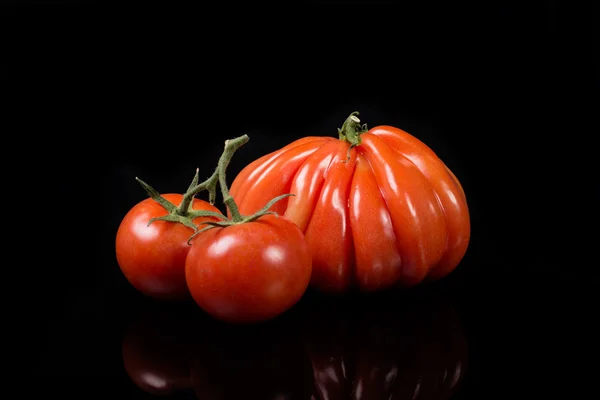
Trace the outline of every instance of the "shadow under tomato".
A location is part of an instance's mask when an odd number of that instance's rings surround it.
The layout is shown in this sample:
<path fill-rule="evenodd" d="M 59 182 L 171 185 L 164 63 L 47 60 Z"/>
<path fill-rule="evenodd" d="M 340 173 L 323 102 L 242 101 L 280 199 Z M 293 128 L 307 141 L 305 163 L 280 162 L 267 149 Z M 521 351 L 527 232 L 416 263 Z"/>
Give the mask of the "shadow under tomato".
<path fill-rule="evenodd" d="M 123 341 L 123 356 L 125 368 L 134 383 L 146 392 L 161 395 L 175 393 L 182 390 L 193 391 L 199 399 L 290 399 L 321 400 L 354 399 L 359 400 L 449 399 L 463 378 L 467 365 L 467 344 L 457 315 L 445 299 L 432 292 L 411 293 L 398 295 L 354 296 L 339 298 L 308 294 L 295 309 L 274 320 L 251 326 L 240 326 L 222 323 L 206 316 L 193 307 L 178 307 L 155 304 L 129 327 Z"/>

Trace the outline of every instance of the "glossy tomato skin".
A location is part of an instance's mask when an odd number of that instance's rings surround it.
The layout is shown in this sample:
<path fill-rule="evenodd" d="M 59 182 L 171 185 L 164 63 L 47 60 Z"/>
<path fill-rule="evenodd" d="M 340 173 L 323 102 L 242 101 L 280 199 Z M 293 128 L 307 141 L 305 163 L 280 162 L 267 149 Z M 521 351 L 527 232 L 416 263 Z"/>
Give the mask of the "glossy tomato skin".
<path fill-rule="evenodd" d="M 157 221 L 148 226 L 149 219 L 166 215 L 167 211 L 155 201 L 149 198 L 140 202 L 130 209 L 121 222 L 116 235 L 116 255 L 118 263 L 127 280 L 140 292 L 155 298 L 171 300 L 180 300 L 189 299 L 189 293 L 185 279 L 185 262 L 190 246 L 187 242 L 194 232 L 191 228 L 187 227 L 180 223 Z M 217 208 L 205 201 L 194 198 L 192 207 L 196 210 L 205 210 L 220 212 Z M 182 202 L 182 194 L 164 194 L 164 198 L 177 206 Z M 203 221 L 214 219 L 201 217 L 195 219 L 194 223 L 198 224 Z"/>
<path fill-rule="evenodd" d="M 252 214 L 273 197 L 286 193 L 295 195 L 275 204 L 272 210 L 295 222 L 305 235 L 313 258 L 312 286 L 322 291 L 340 293 L 356 287 L 365 291 L 373 291 L 397 285 L 407 287 L 414 286 L 426 280 L 439 279 L 453 271 L 465 255 L 470 237 L 470 217 L 463 188 L 456 177 L 428 146 L 406 132 L 392 126 L 378 126 L 361 135 L 361 145 L 351 148 L 348 142 L 329 137 L 307 137 L 296 141 L 283 148 L 256 160 L 241 171 L 232 183 L 231 192 L 242 214 Z"/>
<path fill-rule="evenodd" d="M 209 314 L 220 320 L 235 323 L 252 323 L 271 319 L 292 307 L 303 295 L 309 283 L 311 274 L 311 256 L 301 231 L 294 223 L 282 217 L 274 215 L 266 215 L 253 222 L 245 223 L 224 227 L 217 227 L 201 233 L 192 240 L 192 245 L 186 261 L 186 278 L 190 292 L 197 304 Z"/>

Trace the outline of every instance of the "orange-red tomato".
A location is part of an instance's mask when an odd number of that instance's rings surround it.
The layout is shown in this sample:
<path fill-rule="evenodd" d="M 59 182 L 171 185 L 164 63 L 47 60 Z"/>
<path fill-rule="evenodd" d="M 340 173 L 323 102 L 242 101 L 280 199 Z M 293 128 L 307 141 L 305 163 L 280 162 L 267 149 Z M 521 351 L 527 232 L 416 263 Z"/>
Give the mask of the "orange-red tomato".
<path fill-rule="evenodd" d="M 295 194 L 275 204 L 272 210 L 295 222 L 304 233 L 312 254 L 312 286 L 325 292 L 343 292 L 354 286 L 367 292 L 398 285 L 407 287 L 417 285 L 425 279 L 439 279 L 454 270 L 466 253 L 470 237 L 470 219 L 465 194 L 457 178 L 428 146 L 405 131 L 391 126 L 378 126 L 361 135 L 361 143 L 352 147 L 348 141 L 330 137 L 305 137 L 256 160 L 244 168 L 233 181 L 230 192 L 243 215 L 253 214 L 273 197 L 287 193 Z"/>
<path fill-rule="evenodd" d="M 166 215 L 169 213 L 157 202 L 149 198 L 138 203 L 130 209 L 121 222 L 116 235 L 116 255 L 118 263 L 127 280 L 139 291 L 149 296 L 161 299 L 179 300 L 189 298 L 189 293 L 185 277 L 185 261 L 190 248 L 187 240 L 195 233 L 192 229 L 180 223 L 158 220 L 147 226 L 150 219 Z M 209 203 L 199 199 L 193 199 L 192 210 L 205 210 L 221 213 L 218 209 Z M 179 205 L 184 195 L 178 194 L 166 194 L 162 196 L 175 205 Z M 195 224 L 214 219 L 209 217 L 199 217 L 192 220 Z"/>

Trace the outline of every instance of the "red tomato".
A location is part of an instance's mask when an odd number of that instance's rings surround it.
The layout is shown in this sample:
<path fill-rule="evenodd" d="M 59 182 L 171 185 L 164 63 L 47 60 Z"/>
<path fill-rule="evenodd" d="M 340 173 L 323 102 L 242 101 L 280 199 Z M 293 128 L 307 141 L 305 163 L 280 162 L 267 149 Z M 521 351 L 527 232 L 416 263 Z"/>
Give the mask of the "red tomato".
<path fill-rule="evenodd" d="M 302 297 L 310 281 L 311 269 L 311 258 L 308 247 L 300 230 L 294 223 L 282 217 L 271 215 L 265 215 L 252 222 L 246 222 L 224 227 L 216 227 L 201 233 L 192 239 L 192 245 L 186 260 L 186 278 L 190 292 L 197 304 L 209 314 L 223 321 L 239 323 L 259 322 L 273 318 L 290 308 Z"/>
<path fill-rule="evenodd" d="M 242 214 L 251 214 L 262 207 L 269 199 L 285 193 L 296 195 L 278 202 L 270 209 L 295 222 L 304 234 L 312 254 L 313 269 L 311 285 L 320 290 L 330 292 L 343 292 L 352 287 L 372 291 L 396 285 L 414 286 L 426 279 L 439 279 L 454 270 L 465 254 L 470 238 L 470 221 L 466 198 L 461 185 L 454 175 L 429 147 L 403 130 L 390 126 L 379 126 L 355 135 L 359 142 L 352 145 L 348 140 L 329 137 L 305 137 L 258 159 L 245 167 L 235 179 L 230 191 Z M 358 121 L 352 114 L 344 125 L 355 123 L 352 129 L 359 130 Z"/>
<path fill-rule="evenodd" d="M 162 299 L 172 299 L 176 300 L 189 298 L 189 293 L 185 279 L 185 261 L 190 248 L 188 240 L 194 232 L 191 228 L 179 223 L 158 220 L 147 226 L 150 219 L 167 215 L 166 209 L 153 199 L 148 198 L 135 205 L 122 220 L 116 235 L 116 254 L 118 263 L 127 280 L 139 291 L 149 296 Z M 206 201 L 194 199 L 192 205 L 192 210 L 206 210 L 221 213 L 218 209 Z M 178 206 L 184 197 L 180 194 L 166 194 L 161 197 Z M 192 221 L 197 224 L 215 218 L 199 217 Z"/>

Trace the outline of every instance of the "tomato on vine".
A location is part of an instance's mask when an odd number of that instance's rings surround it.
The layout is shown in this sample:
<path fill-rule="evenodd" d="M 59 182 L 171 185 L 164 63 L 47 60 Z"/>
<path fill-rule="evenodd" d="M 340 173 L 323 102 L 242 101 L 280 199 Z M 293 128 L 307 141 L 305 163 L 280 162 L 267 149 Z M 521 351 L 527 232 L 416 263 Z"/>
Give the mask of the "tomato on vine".
<path fill-rule="evenodd" d="M 197 225 L 206 221 L 215 220 L 214 216 L 221 215 L 220 211 L 210 203 L 193 197 L 200 191 L 215 185 L 217 176 L 198 186 L 198 170 L 196 174 L 186 194 L 172 193 L 161 195 L 146 183 L 137 178 L 136 179 L 148 193 L 150 197 L 134 205 L 122 219 L 116 235 L 116 257 L 121 271 L 134 288 L 148 296 L 161 299 L 178 300 L 190 298 L 185 277 L 185 261 L 190 248 L 187 240 L 197 229 Z M 214 187 L 211 193 L 211 201 L 214 197 Z"/>
<path fill-rule="evenodd" d="M 186 279 L 191 295 L 199 306 L 215 318 L 228 322 L 239 323 L 250 323 L 263 321 L 274 318 L 292 307 L 303 295 L 309 284 L 311 273 L 311 258 L 308 246 L 300 229 L 291 221 L 268 210 L 278 201 L 289 195 L 284 194 L 265 202 L 261 209 L 250 215 L 241 215 L 226 185 L 225 171 L 234 152 L 249 140 L 245 135 L 238 138 L 226 141 L 225 149 L 217 168 L 223 200 L 232 217 L 221 216 L 220 221 L 208 221 L 201 223 L 208 225 L 190 237 L 191 248 L 186 259 Z"/>

